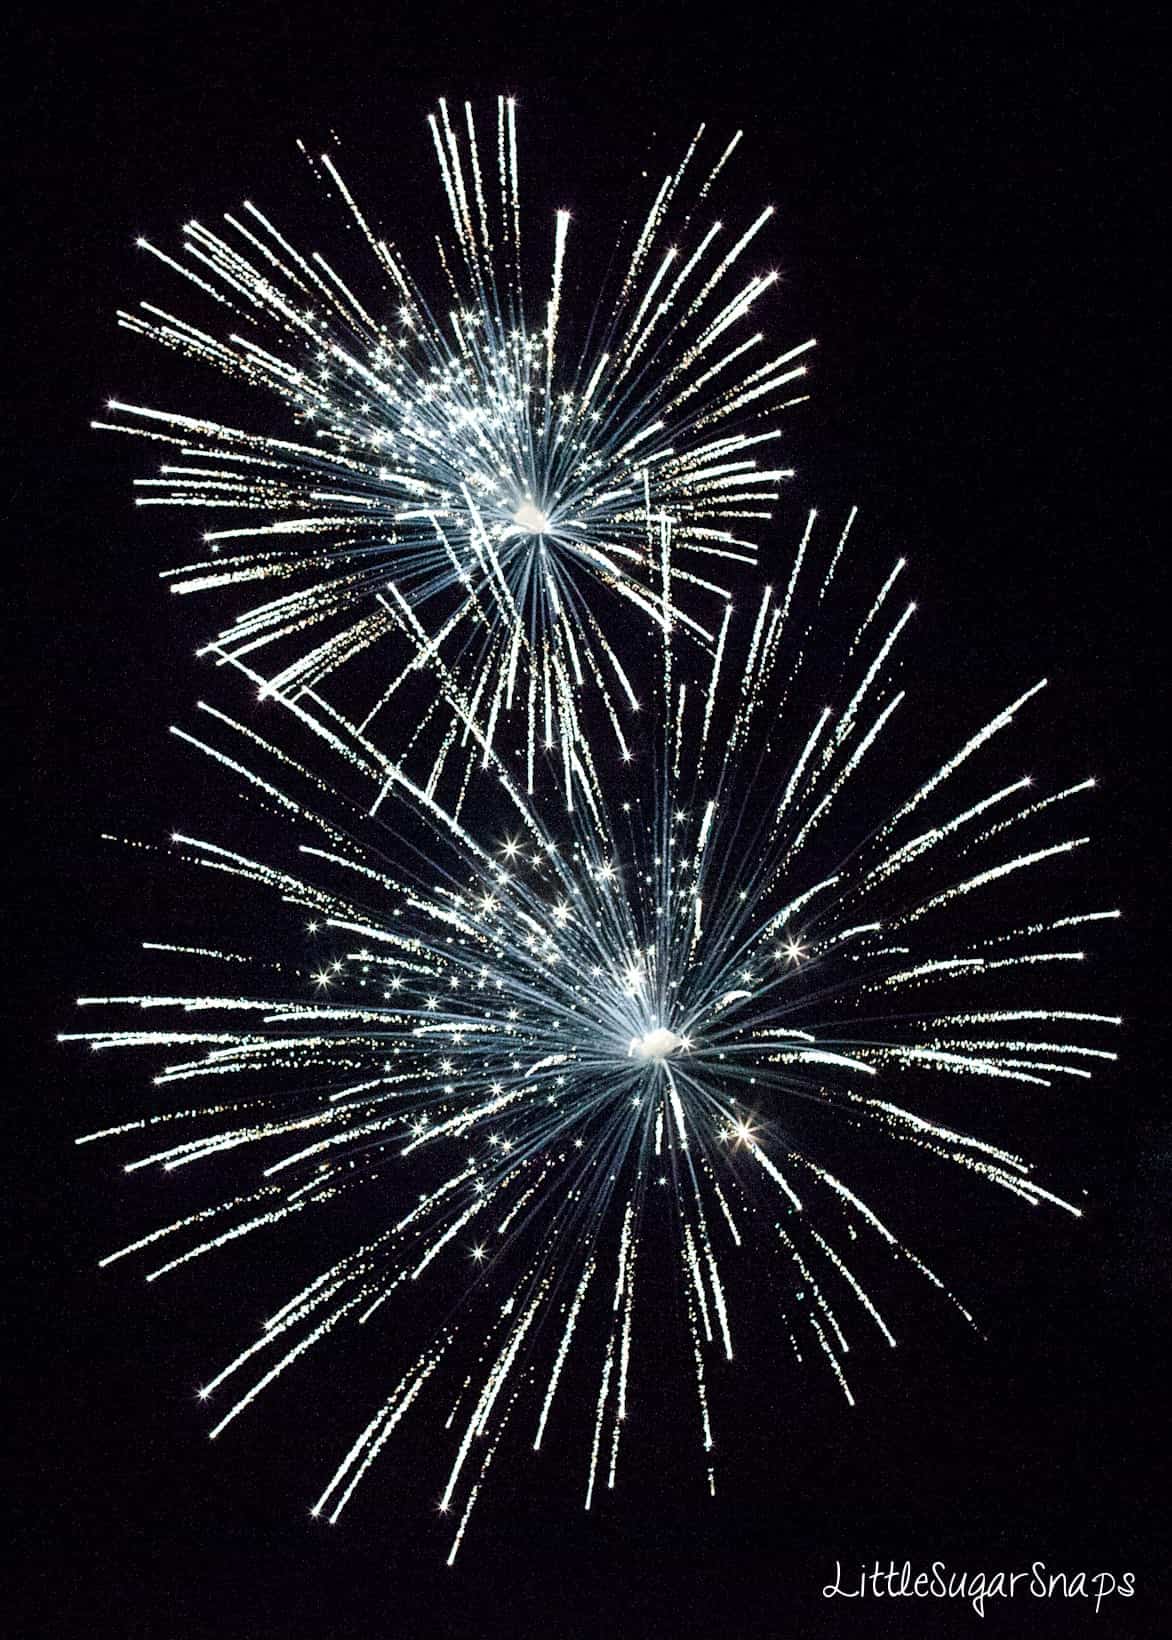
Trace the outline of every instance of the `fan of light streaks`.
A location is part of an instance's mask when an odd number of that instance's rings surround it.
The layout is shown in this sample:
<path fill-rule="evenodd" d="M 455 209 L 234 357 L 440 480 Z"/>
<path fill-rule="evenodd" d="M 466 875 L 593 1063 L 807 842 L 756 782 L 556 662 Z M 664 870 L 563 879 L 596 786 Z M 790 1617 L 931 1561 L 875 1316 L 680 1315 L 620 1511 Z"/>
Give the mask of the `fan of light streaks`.
<path fill-rule="evenodd" d="M 537 301 L 522 274 L 520 185 L 514 101 L 499 99 L 494 142 L 485 150 L 469 104 L 455 121 L 443 101 L 429 123 L 451 222 L 429 298 L 394 246 L 372 229 L 329 154 L 314 168 L 341 200 L 367 256 L 348 278 L 318 252 L 304 257 L 252 203 L 214 229 L 189 221 L 175 258 L 140 240 L 209 311 L 205 328 L 149 301 L 119 316 L 124 327 L 276 397 L 283 416 L 265 431 L 114 401 L 102 426 L 160 442 L 174 451 L 155 478 L 139 481 L 139 504 L 193 508 L 219 521 L 204 534 L 208 555 L 168 575 L 178 593 L 222 587 L 258 594 L 207 650 L 263 668 L 268 689 L 296 696 L 378 646 L 379 669 L 358 668 L 363 706 L 345 708 L 388 742 L 403 714 L 403 688 L 422 665 L 446 677 L 451 707 L 433 711 L 412 740 L 425 786 L 464 781 L 472 719 L 490 745 L 523 758 L 529 787 L 540 747 L 566 746 L 587 770 L 592 762 L 577 703 L 583 685 L 597 689 L 622 753 L 637 695 L 616 647 L 616 626 L 674 623 L 709 648 L 726 600 L 722 572 L 755 556 L 743 532 L 767 516 L 789 471 L 776 466 L 777 412 L 798 400 L 809 342 L 776 350 L 750 322 L 777 273 L 746 271 L 772 208 L 730 228 L 714 217 L 708 193 L 740 139 L 711 148 L 703 127 L 617 248 L 573 231 L 565 209 L 534 231 L 544 266 Z"/>
<path fill-rule="evenodd" d="M 812 513 L 784 586 L 722 625 L 709 670 L 684 678 L 682 660 L 663 649 L 664 738 L 615 774 L 610 796 L 567 815 L 555 794 L 534 802 L 495 764 L 496 803 L 476 802 L 477 822 L 457 819 L 353 726 L 288 701 L 292 724 L 344 760 L 339 769 L 378 788 L 363 814 L 288 753 L 209 707 L 200 746 L 303 838 L 293 867 L 180 834 L 174 846 L 195 865 L 234 874 L 302 909 L 322 957 L 297 991 L 274 997 L 263 964 L 249 984 L 83 1001 L 141 1007 L 161 1022 L 81 1032 L 93 1046 L 166 1050 L 157 1109 L 99 1135 L 144 1140 L 129 1169 L 215 1167 L 229 1152 L 256 1156 L 256 1186 L 173 1222 L 103 1261 L 147 1255 L 151 1280 L 244 1237 L 266 1255 L 274 1228 L 318 1215 L 350 1234 L 358 1211 L 370 1228 L 296 1291 L 202 1392 L 225 1400 L 216 1436 L 302 1354 L 339 1332 L 414 1311 L 421 1281 L 468 1293 L 458 1317 L 409 1360 L 322 1492 L 315 1509 L 334 1521 L 410 1406 L 431 1407 L 437 1449 L 448 1449 L 439 1506 L 454 1515 L 453 1558 L 504 1432 L 539 1449 L 589 1381 L 590 1430 L 576 1475 L 587 1508 L 616 1480 L 622 1438 L 639 1400 L 640 1340 L 665 1322 L 640 1308 L 640 1275 L 672 1245 L 686 1319 L 679 1360 L 695 1384 L 697 1441 L 714 1487 L 714 1382 L 728 1380 L 739 1324 L 776 1325 L 798 1359 L 812 1351 L 854 1403 L 847 1357 L 859 1331 L 894 1346 L 898 1322 L 886 1306 L 901 1270 L 969 1313 L 866 1199 L 896 1141 L 922 1152 L 924 1188 L 940 1201 L 939 1164 L 963 1169 L 1022 1204 L 1076 1213 L 999 1134 L 1004 1100 L 1088 1076 L 1115 1055 L 1103 1042 L 1118 1018 L 1089 1009 L 1076 990 L 1056 1004 L 1053 983 L 1081 969 L 1083 935 L 1118 913 L 1080 902 L 1028 911 L 1088 840 L 1072 822 L 1093 781 L 1045 793 L 996 764 L 1011 727 L 1044 686 L 1028 687 L 897 799 L 877 811 L 878 792 L 903 783 L 902 761 L 883 765 L 895 723 L 913 707 L 892 681 L 914 606 L 901 600 L 902 561 L 847 627 L 842 538 L 819 550 Z M 216 1089 L 203 1105 L 174 1109 L 166 1097 L 189 1086 Z M 219 934 L 202 954 L 214 971 L 226 960 Z M 827 1161 L 846 1142 L 854 1171 Z"/>

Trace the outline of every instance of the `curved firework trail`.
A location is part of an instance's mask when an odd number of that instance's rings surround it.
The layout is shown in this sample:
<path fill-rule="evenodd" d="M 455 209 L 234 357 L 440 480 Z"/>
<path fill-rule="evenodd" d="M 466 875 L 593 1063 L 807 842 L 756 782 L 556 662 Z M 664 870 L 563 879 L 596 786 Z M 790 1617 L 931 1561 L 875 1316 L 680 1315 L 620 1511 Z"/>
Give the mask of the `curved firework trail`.
<path fill-rule="evenodd" d="M 614 640 L 620 616 L 653 626 L 671 620 L 709 649 L 726 600 L 722 572 L 755 556 L 736 532 L 766 517 L 789 470 L 771 466 L 778 411 L 795 402 L 809 341 L 776 353 L 749 325 L 754 306 L 778 276 L 744 269 L 772 208 L 731 230 L 713 216 L 707 195 L 740 139 L 709 152 L 703 126 L 618 250 L 575 249 L 568 211 L 557 211 L 536 303 L 522 274 L 520 188 L 514 103 L 499 98 L 494 142 L 485 152 L 468 103 L 455 123 L 443 101 L 429 122 L 451 219 L 430 298 L 396 248 L 372 229 L 329 154 L 318 175 L 342 200 L 370 255 L 347 278 L 318 252 L 304 256 L 250 203 L 216 231 L 189 221 L 178 258 L 140 240 L 211 311 L 200 325 L 149 302 L 119 316 L 122 326 L 277 397 L 289 417 L 284 436 L 115 401 L 103 426 L 161 442 L 175 452 L 156 478 L 139 481 L 139 504 L 194 508 L 225 520 L 203 536 L 210 555 L 168 574 L 177 593 L 224 587 L 256 594 L 207 651 L 265 669 L 262 687 L 284 695 L 316 690 L 341 667 L 359 678 L 364 707 L 346 713 L 387 740 L 419 667 L 446 678 L 450 706 L 432 709 L 412 740 L 425 786 L 466 779 L 470 719 L 490 746 L 524 758 L 528 788 L 542 747 L 565 747 L 564 783 L 592 764 L 577 705 L 582 685 L 597 687 L 621 752 L 627 751 L 629 716 L 640 704 Z M 581 295 L 585 259 L 611 263 L 611 276 Z"/>
<path fill-rule="evenodd" d="M 159 1094 L 214 1087 L 195 1108 L 164 1108 L 96 1135 L 145 1140 L 128 1169 L 215 1167 L 235 1152 L 254 1159 L 255 1181 L 108 1256 L 146 1256 L 151 1281 L 244 1237 L 263 1249 L 313 1216 L 333 1252 L 200 1393 L 226 1399 L 214 1436 L 308 1350 L 351 1329 L 400 1326 L 432 1282 L 461 1301 L 431 1338 L 405 1357 L 314 1506 L 334 1520 L 409 1408 L 429 1404 L 449 1453 L 440 1507 L 454 1513 L 453 1558 L 505 1429 L 539 1449 L 585 1394 L 590 1410 L 578 1471 L 586 1506 L 615 1481 L 622 1435 L 644 1392 L 639 1357 L 662 1320 L 641 1296 L 669 1246 L 681 1301 L 681 1359 L 696 1388 L 696 1433 L 712 1487 L 714 1386 L 728 1374 L 743 1304 L 773 1306 L 796 1357 L 811 1349 L 852 1401 L 846 1359 L 856 1332 L 896 1344 L 885 1291 L 903 1270 L 969 1313 L 866 1199 L 888 1148 L 902 1141 L 1030 1204 L 1080 1211 L 1035 1179 L 1027 1161 L 990 1134 L 989 1090 L 1048 1087 L 1115 1058 L 1102 1037 L 1118 1021 L 1052 989 L 1079 968 L 1087 928 L 1118 913 L 1079 903 L 1026 911 L 1022 884 L 1045 905 L 1062 864 L 1088 842 L 1082 826 L 1064 823 L 1093 781 L 1046 793 L 989 766 L 997 747 L 1043 686 L 1034 684 L 913 781 L 894 727 L 910 709 L 893 679 L 913 607 L 902 600 L 903 561 L 848 622 L 842 536 L 828 553 L 814 546 L 812 513 L 783 589 L 767 589 L 741 622 L 727 611 L 710 664 L 662 647 L 662 730 L 598 797 L 567 813 L 555 791 L 531 799 L 499 759 L 478 783 L 474 822 L 425 793 L 357 727 L 288 700 L 290 719 L 369 792 L 353 804 L 289 753 L 207 706 L 212 738 L 195 740 L 302 841 L 290 865 L 182 834 L 174 845 L 193 864 L 242 877 L 305 915 L 321 958 L 283 995 L 265 989 L 273 946 L 245 955 L 214 944 L 181 955 L 258 981 L 82 1001 L 142 1007 L 162 1023 L 82 1032 L 94 1048 L 138 1046 L 167 1051 Z"/>

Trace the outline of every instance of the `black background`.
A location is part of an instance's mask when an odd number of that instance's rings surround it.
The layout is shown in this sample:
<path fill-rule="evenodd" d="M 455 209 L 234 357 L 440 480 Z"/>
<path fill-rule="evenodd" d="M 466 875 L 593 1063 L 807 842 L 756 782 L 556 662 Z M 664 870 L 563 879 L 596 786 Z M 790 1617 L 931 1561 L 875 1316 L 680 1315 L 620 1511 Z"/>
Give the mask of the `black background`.
<path fill-rule="evenodd" d="M 743 8 L 353 5 L 125 6 L 73 25 L 47 9 L 18 42 L 13 315 L 29 372 L 12 382 L 9 550 L 17 609 L 13 734 L 25 820 L 9 946 L 10 1040 L 30 1051 L 10 1085 L 19 1281 L 33 1351 L 12 1414 L 29 1456 L 7 1487 L 18 1512 L 18 1635 L 260 1639 L 268 1636 L 966 1634 L 978 1618 L 912 1601 L 823 1602 L 835 1563 L 944 1559 L 955 1568 L 1134 1571 L 1138 1596 L 1101 1612 L 1025 1601 L 984 1621 L 997 1633 L 1166 1633 L 1166 1361 L 1159 1333 L 1168 1295 L 1162 1045 L 1149 1021 L 1167 1016 L 1162 828 L 1151 815 L 1163 760 L 1158 465 L 1162 464 L 1156 40 L 1088 7 L 992 16 Z M 589 1520 L 580 1512 L 577 1465 L 512 1463 L 480 1510 L 456 1571 L 425 1509 L 441 1463 L 424 1432 L 384 1463 L 337 1530 L 308 1521 L 305 1509 L 350 1427 L 344 1378 L 321 1372 L 260 1408 L 236 1441 L 209 1446 L 190 1390 L 256 1312 L 227 1276 L 148 1290 L 93 1263 L 151 1203 L 108 1156 L 71 1148 L 97 1108 L 134 1106 L 146 1079 L 133 1063 L 97 1069 L 54 1042 L 80 992 L 118 989 L 140 939 L 168 936 L 177 884 L 98 841 L 103 829 L 153 838 L 182 820 L 201 775 L 165 735 L 208 681 L 189 657 L 206 623 L 160 590 L 156 570 L 181 556 L 182 526 L 131 511 L 129 478 L 149 470 L 142 453 L 86 426 L 109 393 L 149 403 L 162 367 L 112 325 L 114 308 L 159 285 L 130 246 L 139 231 L 169 245 L 185 215 L 306 194 L 292 141 L 320 146 L 333 129 L 385 225 L 440 208 L 423 117 L 440 94 L 483 103 L 501 89 L 519 96 L 523 167 L 542 200 L 609 227 L 615 199 L 649 152 L 675 154 L 700 119 L 748 134 L 732 191 L 745 213 L 767 198 L 780 208 L 769 239 L 784 275 L 774 328 L 791 341 L 818 335 L 812 399 L 790 422 L 796 480 L 789 515 L 861 503 L 867 540 L 883 560 L 907 550 L 929 615 L 917 647 L 926 691 L 1001 702 L 1044 672 L 1057 686 L 1032 730 L 1039 759 L 1099 775 L 1097 869 L 1127 913 L 1122 937 L 1104 943 L 1096 994 L 1127 1017 L 1122 1065 L 1055 1110 L 1055 1156 L 1091 1191 L 1092 1209 L 1077 1230 L 995 1204 L 938 1235 L 991 1337 L 986 1346 L 924 1317 L 894 1370 L 879 1364 L 852 1413 L 821 1386 L 755 1363 L 736 1380 L 725 1414 L 736 1465 L 712 1503 L 665 1420 L 649 1430 L 614 1503 Z"/>

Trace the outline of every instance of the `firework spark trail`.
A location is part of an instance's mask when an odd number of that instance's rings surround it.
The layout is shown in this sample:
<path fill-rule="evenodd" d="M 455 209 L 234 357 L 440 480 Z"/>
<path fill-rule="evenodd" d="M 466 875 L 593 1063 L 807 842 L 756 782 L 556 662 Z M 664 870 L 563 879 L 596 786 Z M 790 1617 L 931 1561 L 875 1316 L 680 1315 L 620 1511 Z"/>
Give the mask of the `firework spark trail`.
<path fill-rule="evenodd" d="M 138 480 L 138 502 L 232 515 L 204 535 L 208 557 L 167 574 L 175 592 L 254 588 L 258 597 L 206 649 L 222 659 L 264 663 L 261 690 L 287 696 L 313 690 L 372 648 L 398 658 L 375 675 L 360 670 L 364 718 L 390 738 L 404 685 L 422 666 L 446 668 L 457 705 L 417 746 L 432 790 L 447 771 L 459 788 L 466 773 L 451 744 L 482 758 L 523 745 L 530 790 L 540 747 L 566 743 L 588 776 L 591 767 L 578 698 L 584 683 L 595 687 L 623 752 L 623 713 L 636 704 L 625 670 L 603 630 L 625 611 L 650 626 L 671 624 L 710 647 L 725 602 L 724 567 L 754 561 L 755 547 L 738 532 L 768 517 L 790 469 L 773 465 L 778 413 L 796 401 L 810 341 L 772 353 L 762 333 L 742 334 L 755 305 L 777 277 L 743 272 L 772 211 L 738 231 L 682 211 L 690 186 L 704 199 L 735 141 L 702 179 L 706 134 L 701 126 L 678 168 L 664 178 L 610 289 L 583 298 L 581 268 L 591 249 L 575 246 L 569 211 L 556 211 L 542 322 L 532 323 L 520 253 L 520 196 L 514 104 L 498 100 L 495 188 L 487 185 L 472 108 L 465 104 L 463 134 L 443 101 L 429 123 L 450 219 L 451 243 L 439 242 L 443 305 L 429 299 L 396 250 L 371 227 L 332 157 L 321 158 L 319 177 L 339 197 L 369 256 L 364 300 L 320 252 L 303 257 L 254 204 L 226 217 L 223 231 L 187 222 L 178 256 L 138 242 L 213 310 L 207 329 L 149 301 L 118 316 L 124 328 L 276 397 L 290 419 L 287 437 L 115 400 L 97 426 L 130 433 L 173 450 L 157 477 Z M 488 743 L 468 748 L 468 718 Z"/>
<path fill-rule="evenodd" d="M 716 663 L 685 675 L 680 654 L 662 665 L 662 736 L 642 743 L 639 763 L 568 814 L 556 790 L 528 797 L 492 753 L 463 819 L 414 784 L 369 734 L 303 695 L 286 699 L 289 722 L 325 745 L 356 792 L 319 814 L 329 786 L 287 750 L 209 710 L 215 734 L 242 740 L 239 753 L 190 735 L 255 798 L 310 836 L 294 869 L 183 836 L 175 846 L 195 866 L 230 870 L 307 914 L 324 953 L 306 994 L 273 998 L 198 990 L 104 999 L 185 1016 L 172 1027 L 111 1027 L 75 1033 L 94 1046 L 172 1050 L 156 1083 L 168 1088 L 209 1078 L 222 1090 L 206 1111 L 165 1112 L 197 1133 L 151 1144 L 127 1165 L 184 1169 L 238 1152 L 260 1158 L 256 1191 L 189 1215 L 109 1256 L 180 1247 L 152 1276 L 358 1196 L 375 1177 L 406 1210 L 373 1206 L 370 1239 L 339 1254 L 209 1386 L 254 1363 L 262 1370 L 219 1419 L 218 1432 L 313 1346 L 390 1310 L 421 1282 L 468 1288 L 459 1326 L 421 1348 L 321 1496 L 337 1514 L 410 1405 L 423 1400 L 466 1335 L 477 1343 L 452 1424 L 456 1446 L 441 1503 L 458 1511 L 454 1556 L 508 1420 L 528 1422 L 527 1444 L 542 1449 L 584 1378 L 591 1420 L 582 1476 L 587 1508 L 615 1481 L 621 1428 L 639 1396 L 640 1316 L 634 1270 L 669 1238 L 683 1283 L 685 1335 L 710 1490 L 716 1392 L 734 1355 L 740 1305 L 760 1306 L 755 1271 L 780 1256 L 795 1296 L 777 1307 L 797 1357 L 813 1342 L 847 1401 L 856 1400 L 844 1366 L 856 1324 L 889 1347 L 897 1341 L 889 1307 L 872 1290 L 884 1257 L 966 1307 L 817 1151 L 820 1132 L 905 1143 L 1030 1205 L 1080 1209 L 1039 1182 L 1015 1150 L 957 1126 L 957 1090 L 1047 1086 L 1115 1057 L 1100 1041 L 1117 1017 L 1048 1001 L 1040 980 L 1066 968 L 1054 937 L 1118 914 L 1076 905 L 1022 924 L 1018 888 L 1078 853 L 1083 831 L 1042 832 L 1091 789 L 1086 781 L 1040 800 L 1029 783 L 982 771 L 1036 687 L 977 728 L 887 813 L 876 811 L 875 768 L 916 685 L 890 683 L 910 622 L 885 583 L 845 641 L 818 654 L 819 703 L 803 701 L 813 631 L 804 610 L 822 605 L 843 540 L 821 578 L 812 516 L 780 602 L 768 590 L 746 624 L 724 624 Z M 220 958 L 219 938 L 175 956 Z M 241 1076 L 261 1085 L 260 1100 L 234 1097 Z M 721 667 L 745 680 L 732 697 Z"/>

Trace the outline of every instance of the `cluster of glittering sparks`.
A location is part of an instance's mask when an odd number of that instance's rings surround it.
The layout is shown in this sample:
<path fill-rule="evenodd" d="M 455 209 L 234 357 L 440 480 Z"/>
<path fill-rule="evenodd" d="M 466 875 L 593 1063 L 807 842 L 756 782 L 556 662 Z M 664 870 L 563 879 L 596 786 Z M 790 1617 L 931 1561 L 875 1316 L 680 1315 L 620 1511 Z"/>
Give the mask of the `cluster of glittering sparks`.
<path fill-rule="evenodd" d="M 891 1348 L 899 1336 L 883 1290 L 899 1271 L 928 1284 L 969 1323 L 970 1311 L 865 1198 L 876 1151 L 903 1143 L 1026 1204 L 1079 1213 L 1009 1147 L 947 1120 L 952 1088 L 1051 1087 L 1115 1057 L 1104 1041 L 1117 1017 L 1054 1003 L 1049 981 L 1082 963 L 1081 935 L 1118 912 L 1080 903 L 1025 916 L 1020 892 L 1087 845 L 1083 828 L 1060 822 L 1087 800 L 1093 780 L 1041 794 L 1027 777 L 996 778 L 989 760 L 1044 685 L 1027 688 L 877 813 L 875 791 L 900 780 L 891 736 L 911 707 L 895 678 L 914 606 L 901 599 L 902 560 L 833 640 L 828 610 L 849 605 L 859 578 L 844 586 L 849 527 L 823 551 L 813 513 L 780 581 L 741 612 L 727 605 L 711 648 L 674 644 L 674 621 L 661 623 L 652 718 L 631 765 L 577 780 L 574 802 L 539 774 L 537 794 L 490 745 L 475 805 L 447 802 L 359 724 L 286 689 L 287 719 L 349 782 L 346 800 L 317 764 L 210 707 L 197 746 L 298 836 L 296 867 L 183 834 L 173 845 L 192 866 L 234 874 L 297 909 L 321 955 L 291 995 L 247 986 L 85 1000 L 146 1010 L 164 1023 L 87 1030 L 93 1048 L 139 1046 L 166 1052 L 160 1094 L 213 1084 L 215 1097 L 86 1136 L 146 1141 L 129 1169 L 188 1170 L 240 1152 L 256 1158 L 255 1186 L 170 1223 L 108 1257 L 148 1256 L 150 1280 L 294 1220 L 351 1226 L 357 1198 L 370 1228 L 298 1288 L 200 1394 L 228 1402 L 211 1432 L 218 1436 L 300 1357 L 344 1331 L 412 1311 L 422 1282 L 466 1286 L 463 1306 L 406 1358 L 313 1508 L 335 1521 L 407 1413 L 429 1404 L 448 1451 L 439 1508 L 454 1516 L 453 1559 L 508 1428 L 538 1451 L 585 1382 L 590 1403 L 580 1474 L 586 1508 L 616 1482 L 625 1433 L 641 1401 L 641 1341 L 662 1322 L 640 1297 L 647 1260 L 671 1260 L 681 1288 L 681 1361 L 694 1387 L 695 1427 L 709 1488 L 716 1482 L 715 1385 L 735 1355 L 739 1296 L 764 1268 L 781 1274 L 767 1290 L 784 1348 L 820 1359 L 853 1404 L 848 1357 L 860 1328 Z M 214 945 L 178 956 L 264 975 L 270 952 L 232 953 Z M 862 1179 L 826 1162 L 821 1140 L 848 1134 L 861 1145 Z"/>

